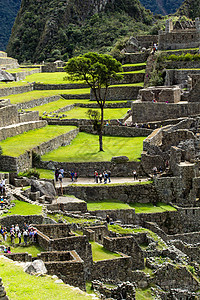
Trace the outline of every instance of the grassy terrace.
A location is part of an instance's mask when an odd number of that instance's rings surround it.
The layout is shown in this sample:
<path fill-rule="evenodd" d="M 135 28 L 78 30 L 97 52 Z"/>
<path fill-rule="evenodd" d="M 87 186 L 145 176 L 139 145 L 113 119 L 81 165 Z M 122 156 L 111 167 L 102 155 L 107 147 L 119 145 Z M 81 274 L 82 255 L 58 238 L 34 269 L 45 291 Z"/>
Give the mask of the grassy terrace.
<path fill-rule="evenodd" d="M 153 204 L 149 203 L 145 204 L 137 203 L 127 203 L 121 202 L 117 200 L 108 200 L 106 201 L 104 200 L 100 202 L 89 202 L 87 203 L 87 207 L 89 211 L 100 210 L 109 210 L 128 209 L 135 209 L 135 213 L 155 213 L 169 211 L 175 211 L 177 210 L 173 207 L 164 203 L 159 202 L 154 206 Z"/>
<path fill-rule="evenodd" d="M 67 78 L 67 74 L 64 72 L 55 72 L 53 73 L 37 73 L 30 75 L 26 77 L 26 81 L 31 82 L 37 82 L 45 84 L 64 84 L 79 83 L 83 83 L 83 81 L 71 81 L 68 79 Z M 64 79 L 65 77 L 65 81 Z"/>
<path fill-rule="evenodd" d="M 56 126 L 48 125 L 48 126 L 38 129 L 32 130 L 16 136 L 8 138 L 7 139 L 0 142 L 0 146 L 1 146 L 3 151 L 3 155 L 14 156 L 12 157 L 17 157 L 22 154 L 27 150 L 29 150 L 38 145 L 51 139 L 55 137 L 63 134 L 70 131 L 71 130 L 75 129 L 77 127 L 71 126 Z"/>
<path fill-rule="evenodd" d="M 103 136 L 104 152 L 99 152 L 98 136 L 82 132 L 81 131 L 69 146 L 61 147 L 42 156 L 42 161 L 50 161 L 48 160 L 63 162 L 81 162 L 104 161 L 110 161 L 113 156 L 117 156 L 124 155 L 128 156 L 130 160 L 134 160 L 137 161 L 141 154 L 143 146 L 143 141 L 146 137 L 117 137 Z"/>
<path fill-rule="evenodd" d="M 35 205 L 31 204 L 21 201 L 17 200 L 13 200 L 12 203 L 15 203 L 15 206 L 10 209 L 8 213 L 1 215 L 2 216 L 14 215 L 24 215 L 22 216 L 31 215 L 40 215 L 42 212 L 42 206 Z"/>
<path fill-rule="evenodd" d="M 138 86 L 143 87 L 144 86 L 144 82 L 137 82 L 139 83 L 128 84 L 124 84 L 110 85 L 110 87 L 122 87 L 126 86 L 129 87 Z"/>
<path fill-rule="evenodd" d="M 27 69 L 22 68 L 18 68 L 16 69 L 11 69 L 7 70 L 7 72 L 12 73 L 19 73 L 26 72 L 34 70 L 38 70 L 35 68 L 25 68 Z"/>
<path fill-rule="evenodd" d="M 136 64 L 123 64 L 122 67 L 127 67 L 140 66 L 146 66 L 146 63 L 138 63 Z"/>
<path fill-rule="evenodd" d="M 131 71 L 126 72 L 122 72 L 118 73 L 123 75 L 126 74 L 130 74 L 141 73 L 145 73 L 145 69 L 141 70 Z"/>
<path fill-rule="evenodd" d="M 76 89 L 58 90 L 41 90 L 43 91 L 35 90 L 30 92 L 12 95 L 10 95 L 8 96 L 12 104 L 22 103 L 30 101 L 36 99 L 48 97 L 56 95 L 67 94 L 77 95 L 82 94 L 88 94 L 90 93 L 90 89 L 88 88 L 84 88 L 86 89 Z M 2 97 L 0 100 L 5 98 L 6 97 Z M 81 101 L 83 100 L 79 100 L 79 102 Z M 1 84 L 0 86 L 1 88 Z"/>
<path fill-rule="evenodd" d="M 38 277 L 30 275 L 24 272 L 22 267 L 16 266 L 14 262 L 8 261 L 0 257 L 0 263 L 1 275 L 5 289 L 9 298 L 13 300 L 52 300 L 59 300 L 63 299 L 72 300 L 92 300 L 92 294 L 91 296 L 77 289 L 72 288 L 67 285 L 63 284 L 56 284 L 54 279 L 49 276 L 40 276 Z"/>
<path fill-rule="evenodd" d="M 115 108 L 109 109 L 111 108 L 108 108 L 104 109 L 104 120 L 113 119 L 119 119 L 123 118 L 126 114 L 128 109 L 126 108 Z M 69 111 L 66 111 L 66 117 L 62 118 L 65 119 L 74 119 L 72 118 L 79 119 L 89 119 L 88 114 L 87 116 L 88 108 L 87 108 L 76 107 Z M 60 116 L 62 116 L 63 112 L 58 114 Z M 100 109 L 94 109 L 97 110 L 100 114 Z"/>
<path fill-rule="evenodd" d="M 103 247 L 103 246 L 95 242 L 90 242 L 92 247 L 93 262 L 94 261 L 98 261 L 112 259 L 116 258 L 121 257 L 121 255 L 117 253 L 111 252 Z"/>

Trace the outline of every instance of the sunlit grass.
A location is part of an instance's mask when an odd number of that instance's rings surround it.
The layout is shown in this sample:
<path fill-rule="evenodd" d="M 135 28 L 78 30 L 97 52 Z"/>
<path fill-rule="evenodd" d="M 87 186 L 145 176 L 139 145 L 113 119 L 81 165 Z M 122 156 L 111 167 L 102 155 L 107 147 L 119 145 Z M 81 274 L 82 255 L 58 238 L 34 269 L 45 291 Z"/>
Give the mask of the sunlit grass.
<path fill-rule="evenodd" d="M 64 72 L 51 72 L 49 73 L 37 73 L 30 75 L 26 77 L 26 81 L 31 82 L 37 82 L 45 84 L 60 84 L 83 83 L 83 81 L 77 81 L 75 82 L 68 79 L 67 78 L 67 74 Z"/>
<path fill-rule="evenodd" d="M 6 213 L 2 214 L 3 218 L 4 216 L 13 215 L 25 215 L 23 216 L 30 215 L 41 215 L 42 211 L 42 206 L 40 206 L 36 205 L 21 201 L 17 200 L 14 200 L 11 202 L 15 203 L 15 206 L 10 209 L 8 213 Z"/>
<path fill-rule="evenodd" d="M 128 156 L 131 161 L 133 160 L 137 161 L 141 154 L 143 147 L 143 141 L 146 137 L 118 137 L 104 136 L 103 139 L 104 151 L 99 151 L 98 136 L 81 132 L 80 132 L 70 145 L 64 147 L 60 147 L 42 156 L 42 160 L 46 161 L 53 160 L 51 161 L 68 162 L 75 162 L 98 161 L 110 161 L 113 156 L 117 156 L 124 155 Z"/>
<path fill-rule="evenodd" d="M 111 252 L 103 247 L 103 246 L 95 242 L 90 242 L 92 247 L 93 262 L 94 261 L 98 261 L 112 259 L 116 258 L 121 257 L 121 255 L 117 253 Z"/>
<path fill-rule="evenodd" d="M 55 137 L 63 134 L 72 130 L 76 128 L 75 126 L 56 126 L 48 125 L 48 126 L 38 129 L 32 130 L 16 136 L 8 138 L 7 139 L 0 142 L 0 146 L 1 146 L 3 151 L 3 155 L 6 155 L 16 157 L 22 154 L 27 150 L 29 150 L 38 145 L 51 139 Z"/>

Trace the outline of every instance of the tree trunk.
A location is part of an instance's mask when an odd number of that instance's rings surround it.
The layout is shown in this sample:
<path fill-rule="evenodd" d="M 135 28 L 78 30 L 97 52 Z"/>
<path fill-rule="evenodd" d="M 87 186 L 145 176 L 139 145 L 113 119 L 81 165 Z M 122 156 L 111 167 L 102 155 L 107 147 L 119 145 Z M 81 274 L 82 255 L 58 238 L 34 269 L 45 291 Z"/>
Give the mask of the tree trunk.
<path fill-rule="evenodd" d="M 102 138 L 103 134 L 104 122 L 104 106 L 99 107 L 101 108 L 101 121 L 99 131 L 99 151 L 104 151 L 103 148 L 103 142 Z"/>

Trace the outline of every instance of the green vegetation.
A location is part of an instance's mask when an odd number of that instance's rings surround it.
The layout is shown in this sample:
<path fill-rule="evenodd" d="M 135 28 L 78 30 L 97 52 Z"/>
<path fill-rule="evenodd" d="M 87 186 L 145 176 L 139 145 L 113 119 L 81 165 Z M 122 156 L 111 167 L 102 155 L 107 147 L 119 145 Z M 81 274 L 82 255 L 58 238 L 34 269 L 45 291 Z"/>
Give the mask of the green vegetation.
<path fill-rule="evenodd" d="M 173 207 L 169 205 L 164 203 L 158 202 L 155 206 L 151 203 L 131 203 L 130 206 L 135 209 L 135 212 L 138 213 L 156 213 L 168 211 L 175 211 L 177 210 Z"/>
<path fill-rule="evenodd" d="M 130 208 L 129 204 L 121 202 L 122 201 L 112 200 L 108 200 L 106 201 L 104 200 L 100 202 L 87 202 L 87 207 L 89 211 L 100 210 L 110 210 L 127 209 L 131 209 L 131 206 Z"/>
<path fill-rule="evenodd" d="M 7 72 L 12 73 L 20 73 L 32 71 L 37 69 L 33 68 L 17 68 L 15 69 L 8 69 Z"/>
<path fill-rule="evenodd" d="M 54 179 L 54 171 L 53 170 L 41 169 L 36 169 L 39 173 L 40 174 L 40 178 L 53 179 Z"/>
<path fill-rule="evenodd" d="M 9 298 L 13 300 L 38 300 L 38 291 L 41 291 L 39 298 L 41 300 L 59 300 L 63 299 L 72 300 L 92 300 L 92 296 L 88 295 L 81 291 L 73 289 L 65 284 L 56 284 L 53 279 L 49 276 L 41 276 L 37 277 L 28 274 L 23 271 L 22 267 L 16 266 L 15 263 L 6 260 L 0 257 L 0 263 L 1 275 L 5 289 Z"/>
<path fill-rule="evenodd" d="M 75 82 L 68 79 L 68 77 L 65 72 L 56 72 L 54 73 L 37 73 L 27 76 L 26 79 L 27 82 L 38 82 L 44 84 L 64 84 L 79 83 L 83 83 L 83 81 L 79 80 L 78 80 Z"/>
<path fill-rule="evenodd" d="M 182 53 L 184 54 L 178 55 L 174 54 L 168 55 L 167 56 L 161 55 L 160 59 L 163 61 L 200 61 L 200 54 L 196 53 L 197 54 L 186 53 Z"/>
<path fill-rule="evenodd" d="M 121 257 L 121 255 L 117 253 L 111 252 L 103 247 L 103 246 L 95 242 L 90 242 L 92 247 L 93 262 L 94 261 L 98 261 L 112 259 L 116 258 Z"/>
<path fill-rule="evenodd" d="M 147 289 L 136 289 L 136 300 L 154 300 L 155 298 L 152 294 L 151 289 L 149 288 L 145 288 Z"/>
<path fill-rule="evenodd" d="M 12 203 L 15 203 L 15 206 L 10 209 L 8 213 L 5 214 L 5 213 L 0 216 L 6 216 L 15 214 L 16 215 L 24 215 L 22 216 L 31 215 L 41 215 L 42 211 L 42 206 L 40 206 L 36 205 L 21 201 L 17 200 L 12 200 Z"/>
<path fill-rule="evenodd" d="M 145 68 L 146 64 L 147 63 L 137 63 L 135 64 L 123 64 L 122 67 L 130 67 L 139 66 L 137 67 L 141 66 L 144 66 Z"/>
<path fill-rule="evenodd" d="M 115 108 L 109 109 L 111 108 L 108 108 L 104 109 L 104 120 L 113 119 L 119 119 L 123 118 L 126 114 L 127 112 L 127 108 Z M 65 119 L 70 119 L 74 118 L 79 119 L 89 119 L 89 117 L 87 113 L 88 112 L 88 108 L 76 107 L 69 111 L 67 111 L 64 113 L 68 116 L 62 118 Z M 99 112 L 100 112 L 100 109 L 92 109 Z M 61 116 L 62 116 L 63 112 L 56 115 Z"/>
<path fill-rule="evenodd" d="M 14 156 L 12 157 L 17 157 L 22 154 L 27 150 L 29 150 L 38 145 L 55 137 L 63 134 L 70 131 L 71 130 L 75 129 L 77 127 L 71 126 L 55 126 L 49 125 L 40 129 L 31 130 L 31 131 L 9 138 L 0 142 L 0 146 L 1 146 L 3 151 L 3 155 Z"/>
<path fill-rule="evenodd" d="M 0 88 L 8 88 L 13 87 L 24 86 L 28 86 L 30 85 L 26 82 L 21 80 L 22 81 L 19 81 L 15 82 L 17 81 L 10 82 L 4 83 L 6 82 L 0 82 Z"/>
<path fill-rule="evenodd" d="M 61 214 L 48 214 L 47 216 L 50 218 L 54 219 L 57 223 L 59 220 L 60 219 L 62 219 L 68 222 L 69 223 L 80 223 L 78 224 L 87 223 L 93 223 L 97 220 L 93 219 L 87 219 L 79 218 L 75 218 L 64 216 Z"/>
<path fill-rule="evenodd" d="M 18 176 L 22 177 L 26 177 L 31 178 L 29 177 L 33 176 L 37 178 L 39 178 L 40 175 L 38 171 L 34 169 L 28 169 L 30 170 L 18 173 Z"/>
<path fill-rule="evenodd" d="M 82 94 L 88 94 L 90 93 L 90 89 L 88 88 L 84 89 L 80 89 L 54 90 L 45 90 L 39 91 L 41 90 L 35 90 L 30 92 L 24 93 L 19 94 L 9 95 L 9 98 L 12 104 L 22 103 L 30 101 L 36 99 L 48 97 L 56 95 L 66 94 L 70 95 L 69 94 L 75 95 L 76 93 L 77 95 Z M 82 101 L 86 101 L 84 100 L 78 100 L 80 104 L 81 102 Z M 6 97 L 2 97 L 0 100 L 5 98 Z M 69 101 L 71 100 L 67 100 L 65 101 Z M 77 100 L 72 100 L 75 101 Z"/>
<path fill-rule="evenodd" d="M 129 157 L 130 160 L 138 160 L 141 154 L 143 145 L 143 141 L 146 137 L 135 137 L 131 138 L 127 137 L 116 137 L 104 136 L 103 138 L 105 147 L 104 148 L 104 152 L 98 152 L 98 140 L 97 136 L 90 134 L 80 132 L 70 145 L 63 147 L 61 147 L 42 156 L 42 160 L 45 161 L 49 160 L 63 162 L 75 162 L 98 161 L 110 161 L 113 156 L 125 155 Z"/>

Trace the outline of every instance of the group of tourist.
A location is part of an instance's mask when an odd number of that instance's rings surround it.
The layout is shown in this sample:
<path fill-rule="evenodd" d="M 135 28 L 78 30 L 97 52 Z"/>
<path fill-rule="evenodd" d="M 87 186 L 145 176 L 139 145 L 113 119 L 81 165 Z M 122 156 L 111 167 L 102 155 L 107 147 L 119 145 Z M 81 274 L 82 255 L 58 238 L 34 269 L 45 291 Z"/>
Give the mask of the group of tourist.
<path fill-rule="evenodd" d="M 98 183 L 102 183 L 103 180 L 104 184 L 107 184 L 108 181 L 110 184 L 111 180 L 111 172 L 109 169 L 108 171 L 100 172 L 98 174 L 98 171 L 94 171 L 94 182 Z"/>
<path fill-rule="evenodd" d="M 22 236 L 23 237 L 24 243 L 26 246 L 28 242 L 37 242 L 37 229 L 28 224 L 24 223 L 23 227 L 21 230 L 18 224 L 14 225 L 12 225 L 9 231 L 10 239 L 12 244 L 16 243 L 15 242 L 15 239 L 18 238 L 18 244 L 21 244 L 22 240 Z M 7 241 L 8 235 L 8 231 L 6 227 L 2 226 L 1 225 L 0 233 L 5 241 Z"/>
<path fill-rule="evenodd" d="M 59 181 L 61 184 L 64 177 L 64 174 L 65 172 L 63 168 L 57 169 L 59 168 L 56 168 L 55 173 L 55 179 L 57 183 Z M 76 182 L 78 178 L 78 173 L 72 170 L 73 171 L 69 171 L 68 173 L 70 178 L 71 178 L 72 182 L 76 181 L 74 182 Z"/>

